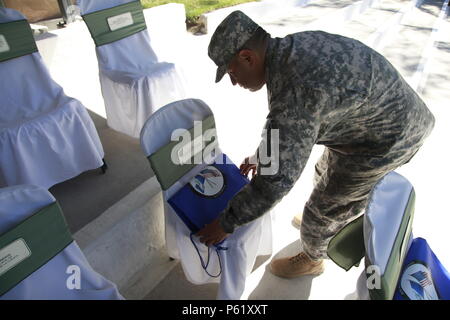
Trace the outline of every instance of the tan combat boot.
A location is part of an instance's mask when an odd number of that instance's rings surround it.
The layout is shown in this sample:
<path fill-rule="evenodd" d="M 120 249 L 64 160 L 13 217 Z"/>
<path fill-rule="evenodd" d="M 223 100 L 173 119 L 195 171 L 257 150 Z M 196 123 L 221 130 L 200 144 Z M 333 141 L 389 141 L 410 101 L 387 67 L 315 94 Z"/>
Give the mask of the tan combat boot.
<path fill-rule="evenodd" d="M 324 272 L 324 267 L 323 260 L 313 260 L 308 257 L 305 252 L 301 252 L 301 253 L 295 256 L 291 257 L 278 259 L 271 262 L 270 267 L 272 273 L 277 276 L 284 278 L 293 278 L 305 275 L 318 275 Z"/>
<path fill-rule="evenodd" d="M 298 214 L 292 219 L 292 224 L 295 228 L 300 230 L 302 222 L 303 213 L 302 212 Z"/>

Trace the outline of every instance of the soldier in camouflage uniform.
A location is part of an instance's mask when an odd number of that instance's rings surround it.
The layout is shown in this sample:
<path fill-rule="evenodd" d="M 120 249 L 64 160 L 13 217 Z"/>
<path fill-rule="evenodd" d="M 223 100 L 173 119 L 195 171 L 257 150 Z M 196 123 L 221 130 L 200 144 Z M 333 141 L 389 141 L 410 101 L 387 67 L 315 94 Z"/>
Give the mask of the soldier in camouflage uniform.
<path fill-rule="evenodd" d="M 221 241 L 236 228 L 259 217 L 268 211 L 287 194 L 301 175 L 314 144 L 325 145 L 325 151 L 316 165 L 314 189 L 304 208 L 301 228 L 302 252 L 296 256 L 272 261 L 271 270 L 276 275 L 289 278 L 307 274 L 320 274 L 323 270 L 323 260 L 326 256 L 328 241 L 343 227 L 362 213 L 367 203 L 369 194 L 375 183 L 392 170 L 408 162 L 418 150 L 434 126 L 434 118 L 422 100 L 388 61 L 375 51 L 356 40 L 319 31 L 300 32 L 281 38 L 272 38 L 246 15 L 239 11 L 234 11 L 220 24 L 213 35 L 209 47 L 209 56 L 218 66 L 216 83 L 228 72 L 233 85 L 237 84 L 254 91 L 267 84 L 269 108 L 266 125 L 267 131 L 277 129 L 279 133 L 279 169 L 275 174 L 269 175 L 260 174 L 262 163 L 258 164 L 258 173 L 230 202 L 219 218 L 198 233 L 203 243 L 210 244 Z M 245 173 L 254 168 L 249 164 L 243 164 L 240 169 Z M 261 46 L 246 45 L 259 37 Z"/>

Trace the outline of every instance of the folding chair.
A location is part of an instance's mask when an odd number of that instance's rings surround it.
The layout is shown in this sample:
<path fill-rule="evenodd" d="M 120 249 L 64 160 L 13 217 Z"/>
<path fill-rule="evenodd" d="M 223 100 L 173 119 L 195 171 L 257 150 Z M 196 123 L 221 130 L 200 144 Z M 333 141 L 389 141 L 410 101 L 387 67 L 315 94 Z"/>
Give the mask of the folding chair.
<path fill-rule="evenodd" d="M 353 266 L 359 265 L 360 260 L 365 256 L 365 269 L 360 276 L 357 283 L 357 295 L 359 299 L 391 300 L 394 295 L 400 275 L 403 263 L 412 241 L 412 224 L 414 211 L 415 193 L 413 187 L 409 181 L 396 172 L 390 172 L 377 183 L 371 193 L 365 214 L 354 220 L 340 231 L 330 242 L 328 248 L 328 255 L 334 262 L 347 271 Z"/>
<path fill-rule="evenodd" d="M 109 127 L 133 137 L 139 138 L 140 131 L 144 123 L 151 114 L 160 107 L 174 101 L 185 97 L 184 85 L 174 64 L 165 62 L 159 62 L 151 46 L 140 1 L 120 0 L 79 0 L 78 2 L 83 18 L 87 25 L 96 46 L 99 69 L 99 75 L 107 116 L 107 123 Z"/>
<path fill-rule="evenodd" d="M 0 189 L 0 300 L 18 300 L 51 299 L 59 300 L 84 299 L 123 299 L 117 289 L 116 285 L 106 279 L 92 269 L 76 242 L 72 239 L 61 210 L 58 204 L 49 192 L 37 186 L 27 185 L 20 185 Z"/>
<path fill-rule="evenodd" d="M 190 237 L 191 232 L 167 202 L 178 191 L 210 163 L 223 156 L 218 144 L 217 135 L 212 136 L 207 132 L 215 131 L 215 123 L 213 113 L 203 101 L 195 99 L 187 99 L 171 103 L 161 108 L 148 119 L 141 132 L 141 146 L 161 186 L 165 205 L 166 246 L 170 257 L 180 259 L 185 274 L 188 280 L 196 285 L 211 282 L 220 282 L 217 299 L 239 299 L 243 293 L 246 277 L 252 270 L 256 257 L 263 254 L 271 254 L 272 249 L 271 218 L 269 213 L 246 225 L 239 228 L 225 240 L 221 246 L 229 249 L 219 250 L 220 262 L 215 255 L 211 255 L 212 259 L 208 268 L 210 275 L 207 274 L 200 264 L 199 254 L 206 258 L 208 249 L 195 238 L 193 240 L 200 252 L 196 251 Z M 194 152 L 190 152 L 192 145 L 187 142 L 177 151 L 178 145 L 177 129 L 191 130 L 193 137 Z M 175 153 L 180 157 L 186 157 L 187 162 L 179 161 L 174 162 L 172 158 Z M 216 278 L 211 276 L 219 274 L 221 268 L 221 276 Z M 200 161 L 190 161 L 197 158 L 200 154 Z M 196 147 L 199 152 L 195 153 Z M 196 143 L 202 141 L 206 143 Z"/>
<path fill-rule="evenodd" d="M 83 105 L 77 100 L 66 96 L 62 88 L 53 81 L 39 54 L 29 25 L 23 15 L 13 9 L 0 8 L 0 175 L 0 187 L 21 184 L 32 184 L 47 188 L 78 175 L 83 172 L 103 166 L 104 150 L 93 122 Z"/>

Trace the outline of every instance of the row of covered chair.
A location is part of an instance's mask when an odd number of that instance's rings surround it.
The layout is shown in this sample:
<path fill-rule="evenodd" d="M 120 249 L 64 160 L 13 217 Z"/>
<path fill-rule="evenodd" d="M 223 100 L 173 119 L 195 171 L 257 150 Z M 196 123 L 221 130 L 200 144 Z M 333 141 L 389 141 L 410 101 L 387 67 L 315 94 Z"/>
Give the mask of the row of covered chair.
<path fill-rule="evenodd" d="M 105 168 L 104 151 L 93 121 L 80 101 L 65 95 L 64 91 L 51 77 L 40 56 L 29 25 L 23 15 L 12 9 L 0 8 L 0 230 L 0 299 L 123 299 L 115 284 L 94 271 L 71 235 L 58 203 L 46 189 L 90 169 Z M 85 0 L 78 3 L 95 43 L 99 66 L 100 81 L 106 109 L 108 126 L 133 137 L 138 137 L 145 120 L 158 108 L 185 95 L 184 88 L 174 64 L 158 61 L 151 47 L 139 1 L 120 0 L 110 1 L 93 1 Z"/>
<path fill-rule="evenodd" d="M 83 105 L 76 99 L 67 96 L 59 85 L 51 77 L 40 56 L 29 25 L 23 15 L 12 9 L 0 8 L 0 176 L 0 187 L 21 184 L 31 184 L 47 188 L 76 176 L 82 172 L 100 167 L 105 168 L 103 147 L 93 122 Z M 137 138 L 146 119 L 158 108 L 168 103 L 186 97 L 183 82 L 174 64 L 158 61 L 151 46 L 140 2 L 127 0 L 101 1 L 81 0 L 78 4 L 96 45 L 102 94 L 104 98 L 108 125 L 113 129 Z"/>
<path fill-rule="evenodd" d="M 58 183 L 71 178 L 87 170 L 97 168 L 103 165 L 104 150 L 93 122 L 83 105 L 77 100 L 66 95 L 61 87 L 51 77 L 38 51 L 29 25 L 21 13 L 11 9 L 0 8 L 0 33 L 3 41 L 0 53 L 0 187 L 24 184 L 40 185 L 46 189 Z"/>
<path fill-rule="evenodd" d="M 30 183 L 47 188 L 56 182 L 51 180 L 43 186 L 42 179 L 49 179 L 40 162 L 35 162 L 35 166 L 29 169 L 30 173 L 39 172 L 42 176 L 35 179 L 18 180 L 9 184 L 29 183 L 1 189 L 2 202 L 8 208 L 0 220 L 4 228 L 0 234 L 2 249 L 5 254 L 13 247 L 30 247 L 33 252 L 40 245 L 48 254 L 36 262 L 25 252 L 20 260 L 0 276 L 4 284 L 0 293 L 4 299 L 24 299 L 121 298 L 117 288 L 90 268 L 88 263 L 70 236 L 58 206 L 53 197 L 43 189 Z M 138 1 L 85 1 L 78 3 L 96 45 L 102 91 L 105 101 L 108 126 L 134 137 L 139 136 L 146 119 L 160 106 L 181 97 L 184 93 L 174 65 L 157 61 L 151 47 L 142 17 L 142 10 Z M 181 261 L 188 279 L 194 283 L 221 282 L 218 297 L 228 299 L 239 298 L 244 288 L 246 275 L 250 272 L 258 253 L 270 251 L 271 238 L 263 235 L 263 230 L 270 233 L 270 218 L 262 219 L 243 228 L 227 241 L 230 250 L 222 253 L 223 273 L 220 279 L 209 277 L 197 262 L 193 250 L 188 241 L 190 235 L 185 226 L 166 205 L 166 239 L 169 255 Z M 169 105 L 149 119 L 141 135 L 142 147 L 149 156 L 158 151 L 159 147 L 170 141 L 172 131 L 178 128 L 191 128 L 193 121 L 213 116 L 211 110 L 200 100 L 184 100 Z M 43 96 L 47 91 L 38 86 L 50 84 L 57 88 L 62 98 L 75 103 L 84 114 L 85 127 L 91 128 L 90 134 L 98 141 L 97 146 L 101 151 L 101 144 L 92 122 L 81 104 L 77 100 L 66 97 L 60 87 L 52 81 L 31 38 L 28 25 L 19 13 L 6 9 L 5 13 L 11 16 L 11 22 L 21 20 L 21 25 L 28 33 L 28 43 L 34 45 L 33 53 L 5 59 L 14 68 L 18 60 L 34 59 L 34 65 L 23 65 L 24 69 L 19 77 L 25 77 L 26 71 L 33 76 L 20 94 L 11 82 L 10 99 L 26 110 L 26 103 L 14 99 L 15 94 L 30 101 L 32 96 Z M 42 134 L 47 140 L 54 141 L 55 153 L 42 152 L 53 160 L 58 150 L 67 149 L 75 140 L 75 131 L 68 133 L 69 125 L 65 123 L 52 131 L 42 127 Z M 79 285 L 88 292 L 73 289 L 67 286 L 67 266 L 81 266 L 80 272 L 85 280 Z M 166 200 L 185 182 L 192 178 L 203 165 L 198 165 L 186 174 L 178 176 L 170 188 L 163 187 Z M 60 226 L 54 232 L 39 221 L 46 218 L 49 210 L 59 218 Z M 37 112 L 42 111 L 43 115 L 35 121 L 37 125 L 46 120 L 45 106 L 51 105 L 53 91 L 49 90 L 48 100 L 36 102 Z M 120 17 L 126 21 L 117 29 L 121 33 L 113 35 L 114 19 L 108 21 L 108 17 Z M 65 139 L 66 145 L 56 141 L 55 132 L 69 136 Z M 162 179 L 170 172 L 158 171 L 158 179 Z M 24 153 L 23 160 L 28 161 L 34 157 Z M 130 55 L 130 47 L 136 48 L 136 55 Z M 58 268 L 57 276 L 49 276 L 49 272 L 54 272 Z M 217 270 L 217 260 L 210 267 Z M 24 139 L 33 140 L 34 136 L 28 135 Z M 57 243 L 57 248 L 52 248 L 49 243 Z M 47 238 L 39 239 L 39 234 L 45 234 Z M 24 240 L 17 243 L 17 234 Z M 203 254 L 206 249 L 198 243 Z M 133 23 L 128 26 L 130 15 Z M 98 25 L 99 20 L 108 24 Z M 34 92 L 28 92 L 27 88 L 33 88 Z M 57 107 L 62 108 L 66 105 L 62 103 Z M 47 229 L 42 233 L 39 227 Z M 88 150 L 81 153 L 90 155 Z M 36 77 L 41 77 L 41 81 L 36 81 Z M 72 147 L 73 152 L 80 151 Z M 67 154 L 61 153 L 61 158 Z"/>

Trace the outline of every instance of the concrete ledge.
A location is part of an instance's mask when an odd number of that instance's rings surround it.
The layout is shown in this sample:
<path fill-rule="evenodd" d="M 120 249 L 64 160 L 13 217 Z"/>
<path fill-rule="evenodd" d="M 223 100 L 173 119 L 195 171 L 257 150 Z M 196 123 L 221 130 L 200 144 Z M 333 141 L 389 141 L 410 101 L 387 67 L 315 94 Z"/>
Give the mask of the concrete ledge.
<path fill-rule="evenodd" d="M 110 230 L 133 212 L 146 206 L 150 200 L 160 195 L 160 189 L 156 177 L 152 177 L 122 199 L 118 199 L 117 203 L 107 210 L 100 216 L 89 224 L 84 227 L 74 235 L 75 239 L 80 247 L 80 248 L 85 249 L 100 237 Z"/>
<path fill-rule="evenodd" d="M 175 267 L 180 264 L 178 260 L 169 260 L 169 259 L 165 250 L 159 250 L 153 252 L 150 263 L 142 268 L 137 272 L 133 276 L 129 277 L 127 285 L 120 290 L 121 294 L 127 299 L 132 300 L 142 300 L 162 281 L 166 278 Z M 175 290 L 177 289 L 172 287 L 171 290 Z"/>
<path fill-rule="evenodd" d="M 83 251 L 88 261 L 95 270 L 118 285 L 119 290 L 125 297 L 133 299 L 141 299 L 157 285 L 170 271 L 177 262 L 171 261 L 165 251 L 164 216 L 162 193 L 161 193 L 155 176 L 145 182 L 106 211 L 99 217 L 74 235 L 75 239 Z"/>

